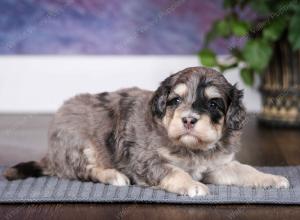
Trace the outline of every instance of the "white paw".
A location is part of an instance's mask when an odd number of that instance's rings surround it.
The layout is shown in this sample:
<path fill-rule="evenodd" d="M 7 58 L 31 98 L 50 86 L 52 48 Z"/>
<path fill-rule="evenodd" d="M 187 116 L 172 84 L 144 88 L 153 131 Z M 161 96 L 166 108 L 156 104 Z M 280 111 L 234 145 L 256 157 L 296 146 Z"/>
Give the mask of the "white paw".
<path fill-rule="evenodd" d="M 289 188 L 289 183 L 288 179 L 282 176 L 267 174 L 265 174 L 262 178 L 258 178 L 257 181 L 254 182 L 254 186 L 257 187 L 270 188 L 268 187 L 281 188 Z"/>
<path fill-rule="evenodd" d="M 274 176 L 274 186 L 277 188 L 289 188 L 290 185 L 288 179 L 282 176 Z"/>
<path fill-rule="evenodd" d="M 116 171 L 114 178 L 113 178 L 108 182 L 111 184 L 117 186 L 123 186 L 130 185 L 130 181 L 128 177 L 125 175 L 121 173 L 117 172 Z"/>
<path fill-rule="evenodd" d="M 193 181 L 180 188 L 179 189 L 178 194 L 185 195 L 187 195 L 191 197 L 200 196 L 204 196 L 209 194 L 209 190 L 207 186 L 201 183 L 196 181 Z"/>

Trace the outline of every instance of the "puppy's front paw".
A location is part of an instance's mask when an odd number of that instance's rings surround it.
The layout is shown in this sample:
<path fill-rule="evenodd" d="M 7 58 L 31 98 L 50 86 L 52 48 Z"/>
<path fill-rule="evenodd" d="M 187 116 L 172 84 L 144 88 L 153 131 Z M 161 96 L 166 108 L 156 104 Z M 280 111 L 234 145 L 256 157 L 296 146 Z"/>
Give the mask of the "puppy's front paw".
<path fill-rule="evenodd" d="M 257 187 L 270 188 L 268 187 L 281 188 L 289 188 L 289 183 L 288 179 L 282 176 L 268 174 L 264 174 L 262 177 L 258 178 L 257 179 L 254 183 L 254 186 Z"/>
<path fill-rule="evenodd" d="M 114 177 L 110 180 L 110 184 L 117 186 L 125 186 L 130 184 L 130 181 L 127 176 L 119 172 L 116 172 Z"/>
<path fill-rule="evenodd" d="M 209 190 L 207 186 L 199 182 L 193 181 L 192 182 L 183 187 L 179 190 L 179 194 L 183 195 L 187 195 L 191 197 L 200 196 L 204 196 L 209 194 Z"/>
<path fill-rule="evenodd" d="M 209 194 L 209 190 L 207 186 L 202 183 L 196 181 L 192 179 L 192 177 L 187 173 L 177 168 L 172 167 L 173 170 L 166 176 L 162 179 L 159 185 L 159 187 L 168 191 L 182 195 L 186 195 L 191 197 L 198 196 L 204 196 L 208 194 Z"/>
<path fill-rule="evenodd" d="M 273 184 L 270 186 L 274 186 L 276 188 L 289 188 L 289 184 L 290 186 L 288 179 L 282 176 L 279 176 L 273 175 Z"/>
<path fill-rule="evenodd" d="M 128 177 L 115 169 L 95 169 L 94 172 L 95 179 L 96 179 L 100 182 L 107 184 L 111 184 L 117 186 L 122 186 L 129 185 L 130 183 L 130 181 Z"/>
<path fill-rule="evenodd" d="M 191 180 L 182 184 L 174 182 L 166 188 L 165 189 L 171 192 L 176 193 L 180 195 L 186 195 L 191 197 L 200 196 L 204 196 L 208 194 L 209 194 L 209 190 L 207 186 L 199 182 L 192 180 Z"/>

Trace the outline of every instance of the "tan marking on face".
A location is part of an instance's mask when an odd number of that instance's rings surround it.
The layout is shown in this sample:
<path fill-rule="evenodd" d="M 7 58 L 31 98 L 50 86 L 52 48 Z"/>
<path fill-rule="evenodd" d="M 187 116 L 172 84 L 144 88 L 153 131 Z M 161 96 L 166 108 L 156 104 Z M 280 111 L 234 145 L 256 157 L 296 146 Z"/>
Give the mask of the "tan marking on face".
<path fill-rule="evenodd" d="M 182 118 L 185 111 L 183 111 L 179 109 L 177 109 L 174 114 L 169 124 L 168 131 L 168 136 L 178 141 L 188 147 L 195 149 L 199 148 L 201 145 L 197 136 L 193 134 L 194 135 L 190 134 L 191 135 L 184 134 L 187 132 L 182 122 Z"/>
<path fill-rule="evenodd" d="M 222 97 L 220 93 L 216 87 L 215 86 L 211 86 L 206 88 L 205 89 L 205 94 L 207 98 L 220 98 Z"/>
<path fill-rule="evenodd" d="M 204 114 L 198 115 L 200 114 L 193 115 L 190 110 L 183 106 L 180 106 L 174 110 L 168 108 L 162 121 L 167 130 L 169 137 L 177 144 L 181 144 L 192 149 L 198 149 L 207 150 L 215 147 L 215 143 L 219 140 L 222 134 L 222 129 L 224 121 L 223 117 L 218 124 L 213 124 L 209 116 Z M 198 119 L 198 121 L 193 129 L 189 131 L 187 131 L 183 124 L 182 119 L 184 117 L 188 117 L 189 115 Z M 218 90 L 215 86 L 211 86 L 205 89 L 205 94 L 210 98 L 222 97 Z M 183 83 L 176 86 L 173 92 L 178 95 L 182 96 L 186 95 L 188 91 L 188 87 Z"/>
<path fill-rule="evenodd" d="M 198 137 L 204 142 L 213 143 L 217 142 L 220 138 L 221 137 L 224 118 L 221 119 L 220 124 L 212 124 L 210 117 L 207 115 L 201 115 L 200 119 L 199 119 L 194 128 L 195 134 Z"/>
<path fill-rule="evenodd" d="M 176 109 L 174 113 L 172 118 L 169 121 L 168 129 L 168 133 L 169 137 L 173 138 L 177 138 L 180 135 L 185 132 L 185 129 L 182 122 L 182 112 L 184 112 L 180 109 Z"/>
<path fill-rule="evenodd" d="M 163 124 L 166 128 L 167 129 L 172 118 L 172 113 L 171 112 L 167 110 L 165 115 L 162 120 Z"/>
<path fill-rule="evenodd" d="M 182 83 L 180 84 L 178 84 L 174 89 L 174 93 L 175 93 L 181 97 L 185 96 L 187 93 L 188 89 L 186 85 L 187 84 Z"/>
<path fill-rule="evenodd" d="M 216 142 L 221 138 L 224 121 L 224 116 L 218 124 L 213 124 L 209 116 L 204 114 L 202 114 L 195 125 L 195 127 L 187 133 L 182 122 L 182 116 L 185 111 L 177 109 L 174 113 L 172 118 L 169 121 L 167 128 L 169 137 L 174 140 L 178 141 L 188 147 L 194 149 L 201 149 L 206 150 L 210 149 L 214 147 Z"/>

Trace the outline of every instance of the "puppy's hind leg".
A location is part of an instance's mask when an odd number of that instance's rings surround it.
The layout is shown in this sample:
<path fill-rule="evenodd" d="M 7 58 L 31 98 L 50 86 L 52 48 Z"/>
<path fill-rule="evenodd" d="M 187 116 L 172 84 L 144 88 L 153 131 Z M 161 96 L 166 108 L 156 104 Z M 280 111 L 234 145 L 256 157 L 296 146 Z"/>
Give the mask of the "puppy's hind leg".
<path fill-rule="evenodd" d="M 129 179 L 127 176 L 120 172 L 116 169 L 114 169 L 112 163 L 108 161 L 104 162 L 109 156 L 103 152 L 99 154 L 99 152 L 95 151 L 95 147 L 89 147 L 84 150 L 84 154 L 88 160 L 88 164 L 86 167 L 86 169 L 88 173 L 89 179 L 93 180 L 93 181 L 120 186 L 129 185 L 130 183 Z M 92 146 L 94 145 L 89 145 Z"/>

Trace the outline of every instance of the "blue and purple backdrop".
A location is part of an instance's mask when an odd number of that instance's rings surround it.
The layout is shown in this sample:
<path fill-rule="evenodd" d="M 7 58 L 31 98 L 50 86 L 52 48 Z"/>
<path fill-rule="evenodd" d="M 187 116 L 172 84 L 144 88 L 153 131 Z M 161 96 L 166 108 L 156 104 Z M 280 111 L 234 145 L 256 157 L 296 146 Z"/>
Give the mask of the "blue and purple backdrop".
<path fill-rule="evenodd" d="M 209 29 L 214 20 L 223 16 L 222 0 L 108 0 L 0 0 L 0 54 L 99 54 L 195 54 L 202 46 L 204 35 Z M 228 44 L 220 39 L 211 46 L 219 53 L 226 53 L 228 49 Z"/>

